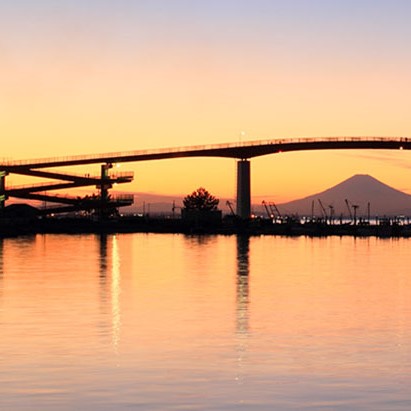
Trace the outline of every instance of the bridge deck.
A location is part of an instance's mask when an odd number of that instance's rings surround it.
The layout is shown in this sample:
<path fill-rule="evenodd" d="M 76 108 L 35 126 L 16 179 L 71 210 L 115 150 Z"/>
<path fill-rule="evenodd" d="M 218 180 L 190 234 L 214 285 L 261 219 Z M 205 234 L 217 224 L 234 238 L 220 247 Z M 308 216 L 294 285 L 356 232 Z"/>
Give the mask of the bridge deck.
<path fill-rule="evenodd" d="M 411 149 L 411 138 L 407 137 L 327 137 L 325 138 L 306 138 L 261 140 L 233 143 L 169 148 L 110 153 L 58 157 L 11 161 L 0 161 L 0 170 L 11 172 L 26 169 L 34 169 L 48 167 L 70 166 L 87 164 L 132 162 L 165 159 L 189 157 L 216 157 L 246 159 L 276 153 L 293 151 L 335 149 Z"/>

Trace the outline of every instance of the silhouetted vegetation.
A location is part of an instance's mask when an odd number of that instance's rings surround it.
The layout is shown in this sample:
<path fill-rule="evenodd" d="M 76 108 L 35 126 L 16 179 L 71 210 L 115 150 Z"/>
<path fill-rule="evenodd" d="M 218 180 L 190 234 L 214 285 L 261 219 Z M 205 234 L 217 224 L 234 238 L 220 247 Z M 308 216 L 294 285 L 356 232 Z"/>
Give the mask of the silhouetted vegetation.
<path fill-rule="evenodd" d="M 205 188 L 201 187 L 194 191 L 189 195 L 188 195 L 183 199 L 183 203 L 186 210 L 194 210 L 213 211 L 217 210 L 217 207 L 219 203 L 219 199 L 210 194 Z"/>

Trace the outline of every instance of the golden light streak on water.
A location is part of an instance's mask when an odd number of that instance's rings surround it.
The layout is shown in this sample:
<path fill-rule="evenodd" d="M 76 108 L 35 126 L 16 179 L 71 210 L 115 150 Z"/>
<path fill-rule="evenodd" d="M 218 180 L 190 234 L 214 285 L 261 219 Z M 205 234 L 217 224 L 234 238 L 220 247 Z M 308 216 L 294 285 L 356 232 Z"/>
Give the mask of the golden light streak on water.
<path fill-rule="evenodd" d="M 119 342 L 120 342 L 121 320 L 120 293 L 121 293 L 120 276 L 120 259 L 118 245 L 118 240 L 116 236 L 112 236 L 112 267 L 111 292 L 112 314 L 112 342 L 113 348 L 115 353 L 118 354 Z"/>
<path fill-rule="evenodd" d="M 249 306 L 249 248 L 250 238 L 247 236 L 237 236 L 236 242 L 237 252 L 237 277 L 236 300 L 236 334 L 237 356 L 237 365 L 238 363 L 237 374 L 235 378 L 238 385 L 242 385 L 246 383 L 247 371 L 247 354 L 249 334 L 249 314 L 248 310 Z M 242 397 L 238 401 L 240 404 L 244 401 Z"/>
<path fill-rule="evenodd" d="M 0 410 L 64 410 L 78 409 L 114 411 L 130 409 L 170 410 L 181 409 L 199 410 L 270 409 L 315 411 L 319 409 L 381 411 L 409 411 L 411 402 L 409 387 L 411 379 L 411 279 L 409 273 L 411 239 L 341 238 L 201 236 L 122 234 L 118 235 L 46 235 L 0 241 Z"/>

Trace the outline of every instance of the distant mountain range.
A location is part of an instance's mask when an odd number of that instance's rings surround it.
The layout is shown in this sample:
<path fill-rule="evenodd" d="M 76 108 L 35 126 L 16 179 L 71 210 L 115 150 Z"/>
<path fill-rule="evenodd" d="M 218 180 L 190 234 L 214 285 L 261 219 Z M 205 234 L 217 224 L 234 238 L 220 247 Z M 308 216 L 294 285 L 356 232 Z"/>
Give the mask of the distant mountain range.
<path fill-rule="evenodd" d="M 131 206 L 122 208 L 122 212 L 127 213 L 138 213 L 161 214 L 171 215 L 173 212 L 178 216 L 181 212 L 181 208 L 183 204 L 183 196 L 172 196 L 147 193 L 132 193 L 134 196 L 134 204 Z M 224 213 L 229 212 L 228 206 L 226 204 L 227 199 L 219 198 L 219 209 L 223 210 Z M 233 204 L 234 210 L 235 208 L 235 204 Z"/>
<path fill-rule="evenodd" d="M 335 217 L 343 216 L 348 217 L 348 208 L 344 200 L 348 201 L 352 213 L 354 205 L 358 216 L 367 216 L 369 202 L 371 216 L 397 216 L 402 215 L 411 216 L 411 196 L 387 185 L 368 175 L 354 175 L 346 180 L 322 192 L 297 200 L 276 205 L 282 214 L 297 214 L 301 216 L 311 216 L 313 208 L 316 216 L 322 216 L 320 200 L 328 215 L 333 208 Z M 134 204 L 129 207 L 125 207 L 120 210 L 124 213 L 135 213 L 164 214 L 171 215 L 172 213 L 179 214 L 183 201 L 183 196 L 170 196 L 147 193 L 126 193 L 134 195 Z M 266 211 L 261 203 L 252 205 L 252 209 L 255 214 L 262 216 L 266 215 Z M 226 198 L 220 198 L 219 208 L 225 213 L 230 213 Z M 11 203 L 19 203 L 23 202 L 40 207 L 45 203 L 12 199 Z M 235 200 L 229 199 L 232 205 L 235 211 Z M 113 194 L 124 194 L 125 192 L 113 192 Z"/>
<path fill-rule="evenodd" d="M 349 217 L 346 201 L 347 200 L 352 213 L 354 206 L 358 206 L 356 211 L 358 216 L 365 216 L 368 212 L 368 202 L 370 206 L 370 212 L 371 216 L 411 215 L 411 196 L 393 188 L 368 175 L 354 175 L 346 180 L 322 192 L 314 194 L 304 198 L 276 205 L 282 214 L 296 214 L 310 216 L 314 207 L 314 215 L 321 216 L 322 212 L 319 199 L 328 214 L 333 207 L 335 217 L 342 215 Z M 122 210 L 126 212 L 134 212 L 163 213 L 171 214 L 175 203 L 175 213 L 179 214 L 183 198 L 176 196 L 164 196 L 153 194 L 135 193 L 135 205 Z M 264 207 L 260 204 L 253 204 L 253 212 L 262 215 L 266 215 Z M 228 213 L 229 209 L 226 204 L 227 199 L 220 199 L 219 208 Z"/>
<path fill-rule="evenodd" d="M 320 200 L 328 214 L 333 207 L 335 216 L 343 215 L 348 216 L 348 208 L 345 200 L 347 199 L 351 210 L 353 210 L 353 206 L 357 206 L 357 215 L 367 215 L 368 211 L 368 202 L 370 205 L 370 216 L 383 215 L 391 216 L 396 215 L 411 215 L 411 196 L 393 188 L 368 175 L 355 175 L 350 178 L 322 192 L 297 200 L 278 205 L 281 213 L 288 214 L 311 215 L 313 206 L 315 215 L 322 215 Z"/>

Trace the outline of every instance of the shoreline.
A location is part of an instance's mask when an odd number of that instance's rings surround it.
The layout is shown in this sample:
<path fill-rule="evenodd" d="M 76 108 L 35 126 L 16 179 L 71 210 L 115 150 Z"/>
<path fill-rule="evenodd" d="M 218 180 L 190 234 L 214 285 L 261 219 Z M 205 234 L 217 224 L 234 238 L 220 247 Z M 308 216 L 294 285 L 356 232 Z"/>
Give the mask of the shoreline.
<path fill-rule="evenodd" d="M 153 233 L 199 235 L 271 235 L 323 237 L 332 236 L 375 237 L 386 238 L 397 237 L 406 238 L 411 237 L 411 224 L 329 224 L 321 222 L 317 223 L 306 223 L 296 222 L 274 223 L 270 220 L 264 219 L 243 220 L 223 219 L 220 223 L 206 224 L 188 222 L 181 219 L 136 217 L 122 217 L 110 220 L 99 221 L 88 218 L 66 217 L 62 218 L 48 218 L 29 220 L 0 220 L 0 238 L 18 237 L 25 235 L 48 234 L 100 234 L 133 233 Z"/>

